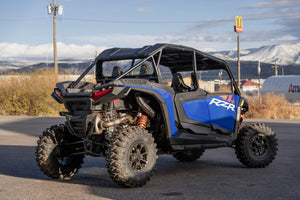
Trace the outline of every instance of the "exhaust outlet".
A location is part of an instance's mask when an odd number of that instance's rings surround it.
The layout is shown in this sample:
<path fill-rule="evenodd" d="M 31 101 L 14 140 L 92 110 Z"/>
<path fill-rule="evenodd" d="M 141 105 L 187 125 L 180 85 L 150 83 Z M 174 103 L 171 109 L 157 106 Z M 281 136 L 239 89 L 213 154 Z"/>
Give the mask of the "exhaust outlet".
<path fill-rule="evenodd" d="M 97 134 L 101 134 L 102 133 L 104 128 L 108 128 L 109 127 L 118 125 L 123 124 L 129 123 L 130 124 L 134 124 L 136 121 L 136 119 L 129 115 L 126 115 L 113 121 L 105 122 L 102 121 L 100 116 L 98 115 L 97 114 L 95 121 L 95 130 Z"/>

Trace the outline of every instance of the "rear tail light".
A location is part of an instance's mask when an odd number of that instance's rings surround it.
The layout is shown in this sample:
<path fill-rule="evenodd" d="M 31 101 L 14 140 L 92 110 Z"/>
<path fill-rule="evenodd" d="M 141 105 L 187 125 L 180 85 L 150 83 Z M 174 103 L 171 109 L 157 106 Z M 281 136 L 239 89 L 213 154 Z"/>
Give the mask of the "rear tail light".
<path fill-rule="evenodd" d="M 62 92 L 57 88 L 55 88 L 54 91 L 51 96 L 59 103 L 63 103 L 63 99 L 64 99 Z"/>
<path fill-rule="evenodd" d="M 94 92 L 92 95 L 92 99 L 95 100 L 96 100 L 111 92 L 113 90 L 111 88 L 109 89 L 98 92 Z"/>
<path fill-rule="evenodd" d="M 54 89 L 55 94 L 61 99 L 63 100 L 64 98 L 61 91 L 60 90 L 56 88 L 57 89 Z"/>

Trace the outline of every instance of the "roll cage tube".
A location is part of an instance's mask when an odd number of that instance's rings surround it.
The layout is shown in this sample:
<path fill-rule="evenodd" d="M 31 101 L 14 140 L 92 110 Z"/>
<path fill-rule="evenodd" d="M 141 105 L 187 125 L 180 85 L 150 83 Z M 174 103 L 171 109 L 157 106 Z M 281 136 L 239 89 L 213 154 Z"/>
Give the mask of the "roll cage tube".
<path fill-rule="evenodd" d="M 122 79 L 123 77 L 128 75 L 128 74 L 134 70 L 140 65 L 146 61 L 151 57 L 149 56 L 143 59 L 139 62 L 124 73 L 122 74 L 113 81 L 116 81 Z"/>
<path fill-rule="evenodd" d="M 124 73 L 119 76 L 113 80 L 111 81 L 116 81 L 121 79 L 128 75 L 129 74 L 141 65 L 148 60 L 153 63 L 154 72 L 155 76 L 157 79 L 158 83 L 162 82 L 161 81 L 161 76 L 160 72 L 158 68 L 158 64 L 161 56 L 162 51 L 158 51 L 160 52 L 155 52 L 155 53 L 148 56 L 144 58 L 136 64 L 134 66 L 134 60 L 138 58 L 131 58 L 132 60 L 131 68 Z M 158 58 L 158 62 L 156 64 L 154 57 L 157 53 L 159 54 Z M 151 58 L 151 61 L 150 60 Z"/>
<path fill-rule="evenodd" d="M 193 51 L 193 67 L 194 75 L 195 77 L 193 78 L 197 78 L 194 80 L 197 80 L 196 83 L 197 90 L 199 87 L 199 85 L 197 73 L 197 66 L 196 53 L 197 52 Z"/>
<path fill-rule="evenodd" d="M 227 72 L 231 80 L 231 86 L 234 90 L 234 93 L 237 95 L 241 96 L 241 93 L 235 81 L 235 79 L 234 79 L 232 74 L 231 71 L 226 69 Z M 228 69 L 228 66 L 225 62 L 225 64 L 227 67 Z"/>
<path fill-rule="evenodd" d="M 122 55 L 116 57 L 116 60 L 125 58 L 132 59 L 136 59 L 138 58 L 142 60 L 129 69 L 126 73 L 122 74 L 113 81 L 120 80 L 134 70 L 140 65 L 149 59 L 151 59 L 155 72 L 154 72 L 157 79 L 158 83 L 161 83 L 161 74 L 159 68 L 159 66 L 164 56 L 162 51 L 167 50 L 167 58 L 168 60 L 168 52 L 172 53 L 171 51 L 175 50 L 175 51 L 179 49 L 181 51 L 175 52 L 179 55 L 183 50 L 186 52 L 191 52 L 193 56 L 192 57 L 192 62 L 194 74 L 196 72 L 199 66 L 196 65 L 202 63 L 205 65 L 209 65 L 212 64 L 206 61 L 209 60 L 214 65 L 211 67 L 216 68 L 217 63 L 223 65 L 222 68 L 226 70 L 231 80 L 231 86 L 235 94 L 240 95 L 239 87 L 238 88 L 226 62 L 217 58 L 190 48 L 165 44 L 158 44 L 153 46 L 157 46 L 157 49 L 154 49 L 151 53 L 151 51 L 141 57 L 142 52 L 146 51 L 150 49 L 153 50 L 149 47 L 145 47 L 138 53 L 134 52 L 134 54 L 123 57 Z M 112 56 L 110 49 L 108 53 L 104 51 L 103 60 L 98 56 L 93 62 L 83 73 L 78 79 L 70 84 L 69 88 L 75 88 L 81 80 L 85 77 L 98 61 L 111 60 L 115 60 L 115 59 L 109 59 L 113 56 L 122 49 L 117 49 Z M 170 62 L 167 60 L 163 60 L 166 62 Z M 202 60 L 202 58 L 205 59 L 206 60 Z M 171 60 L 171 65 L 173 64 Z M 97 84 L 98 88 L 100 86 Z M 178 66 L 175 67 L 178 68 Z"/>
<path fill-rule="evenodd" d="M 94 66 L 96 64 L 96 60 L 94 60 L 92 64 L 89 65 L 89 66 L 81 75 L 76 81 L 72 82 L 70 86 L 67 88 L 75 88 L 78 84 L 90 71 Z"/>

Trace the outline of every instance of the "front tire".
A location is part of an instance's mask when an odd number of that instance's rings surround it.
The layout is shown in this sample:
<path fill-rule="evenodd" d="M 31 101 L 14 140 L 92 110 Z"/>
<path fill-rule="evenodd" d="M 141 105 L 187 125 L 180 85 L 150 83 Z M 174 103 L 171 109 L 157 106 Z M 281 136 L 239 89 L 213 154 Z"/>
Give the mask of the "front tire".
<path fill-rule="evenodd" d="M 36 153 L 35 151 L 36 159 L 37 163 L 43 173 L 48 176 L 55 179 L 67 179 L 73 176 L 78 170 L 83 162 L 84 156 L 83 154 L 67 156 L 64 156 L 62 152 L 67 152 L 72 153 L 74 150 L 74 148 L 82 148 L 84 144 L 76 144 L 75 146 L 69 147 L 64 146 L 63 143 L 67 141 L 68 143 L 78 141 L 79 139 L 69 134 L 68 130 L 62 125 L 57 125 L 50 128 L 43 132 L 43 136 L 41 136 L 37 142 Z"/>
<path fill-rule="evenodd" d="M 107 169 L 110 176 L 114 182 L 122 186 L 127 187 L 139 187 L 145 185 L 150 179 L 153 173 L 153 169 L 155 165 L 157 157 L 156 152 L 157 154 L 156 144 L 154 143 L 154 139 L 150 133 L 145 129 L 137 127 L 128 127 L 115 136 L 112 141 L 108 148 L 107 161 Z"/>
<path fill-rule="evenodd" d="M 278 141 L 275 134 L 271 128 L 263 123 L 251 123 L 242 129 L 238 136 L 235 146 L 235 152 L 240 162 L 249 167 L 256 168 L 261 168 L 265 167 L 271 163 L 274 159 L 277 153 L 278 147 Z"/>

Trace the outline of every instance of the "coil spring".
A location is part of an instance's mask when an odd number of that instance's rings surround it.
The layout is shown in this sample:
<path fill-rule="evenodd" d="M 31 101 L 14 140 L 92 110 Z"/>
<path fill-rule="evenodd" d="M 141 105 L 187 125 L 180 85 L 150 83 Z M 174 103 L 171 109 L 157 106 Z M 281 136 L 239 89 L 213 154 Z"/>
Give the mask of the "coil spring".
<path fill-rule="evenodd" d="M 244 118 L 244 115 L 242 114 L 241 113 L 239 125 L 239 131 L 242 127 L 242 122 Z"/>
<path fill-rule="evenodd" d="M 146 127 L 148 116 L 143 114 L 139 119 L 137 125 L 139 127 L 141 127 L 145 129 Z"/>

